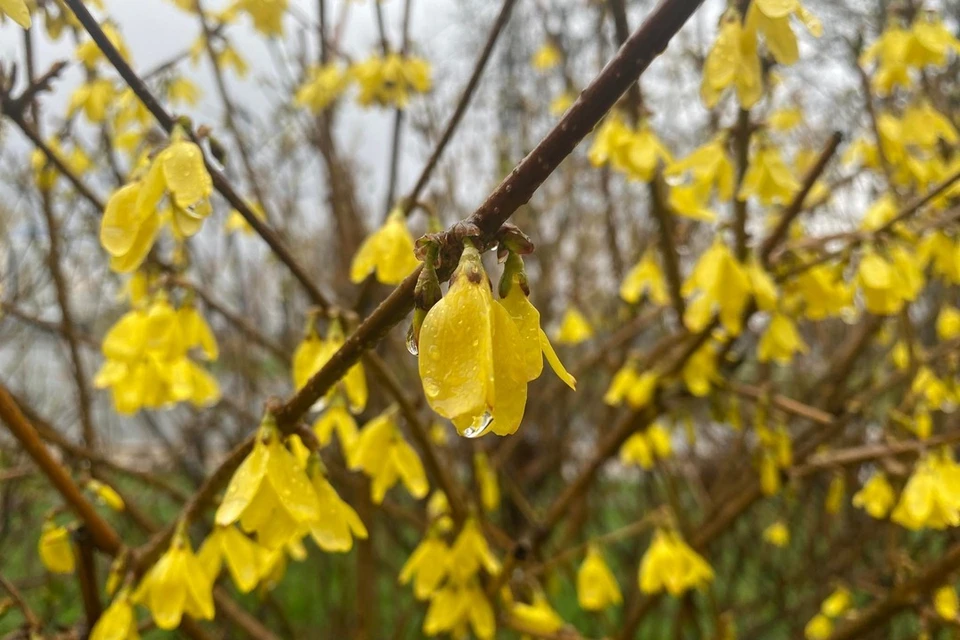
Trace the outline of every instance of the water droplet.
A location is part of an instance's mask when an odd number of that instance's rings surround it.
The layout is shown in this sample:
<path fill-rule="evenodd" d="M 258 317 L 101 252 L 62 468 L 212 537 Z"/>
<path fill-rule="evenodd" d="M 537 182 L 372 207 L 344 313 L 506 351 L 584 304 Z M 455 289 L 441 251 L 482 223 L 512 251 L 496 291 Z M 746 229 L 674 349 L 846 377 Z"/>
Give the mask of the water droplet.
<path fill-rule="evenodd" d="M 424 390 L 426 394 L 429 398 L 434 398 L 438 396 L 440 392 L 440 386 L 437 381 L 432 378 L 423 378 L 423 384 Z"/>
<path fill-rule="evenodd" d="M 406 347 L 408 351 L 411 355 L 417 356 L 419 354 L 419 350 L 418 345 L 414 337 L 413 325 L 411 325 L 407 333 L 406 340 Z"/>
<path fill-rule="evenodd" d="M 493 416 L 489 411 L 485 411 L 482 415 L 475 418 L 473 423 L 462 432 L 462 436 L 472 439 L 482 436 L 493 422 Z"/>
<path fill-rule="evenodd" d="M 472 342 L 472 346 L 475 348 L 479 346 L 479 338 L 477 337 L 475 337 Z"/>

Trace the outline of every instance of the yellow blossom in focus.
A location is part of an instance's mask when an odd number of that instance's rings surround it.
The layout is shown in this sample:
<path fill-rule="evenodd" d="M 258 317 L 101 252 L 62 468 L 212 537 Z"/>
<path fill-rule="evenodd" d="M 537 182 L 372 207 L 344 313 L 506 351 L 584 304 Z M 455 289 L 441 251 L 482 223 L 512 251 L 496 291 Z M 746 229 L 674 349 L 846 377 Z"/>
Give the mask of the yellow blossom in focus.
<path fill-rule="evenodd" d="M 542 372 L 544 358 L 558 377 L 569 387 L 575 390 L 577 381 L 565 368 L 555 351 L 540 323 L 540 313 L 529 299 L 527 279 L 520 256 L 511 252 L 508 256 L 498 290 L 501 298 L 496 303 L 506 309 L 519 331 L 523 353 L 524 366 L 526 370 L 525 378 L 529 381 L 538 378 Z"/>
<path fill-rule="evenodd" d="M 513 434 L 519 428 L 526 404 L 527 385 L 535 363 L 529 343 L 505 306 L 494 301 L 487 276 L 477 249 L 467 240 L 458 266 L 451 278 L 448 293 L 428 311 L 423 321 L 420 336 L 419 372 L 427 402 L 436 413 L 453 421 L 459 432 L 470 437 L 481 436 L 489 430 L 499 435 Z M 539 341 L 540 348 L 546 349 L 546 341 Z"/>

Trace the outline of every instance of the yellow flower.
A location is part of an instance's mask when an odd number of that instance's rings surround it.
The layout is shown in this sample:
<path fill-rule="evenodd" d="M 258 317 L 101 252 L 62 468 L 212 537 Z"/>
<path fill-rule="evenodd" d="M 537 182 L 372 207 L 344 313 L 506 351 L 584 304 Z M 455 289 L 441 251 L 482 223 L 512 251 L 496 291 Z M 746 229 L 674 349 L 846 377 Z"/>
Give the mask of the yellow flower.
<path fill-rule="evenodd" d="M 481 451 L 477 451 L 474 455 L 474 465 L 476 481 L 480 491 L 481 503 L 485 511 L 490 512 L 496 511 L 499 507 L 500 503 L 500 491 L 496 473 L 491 466 L 489 459 L 485 453 Z"/>
<path fill-rule="evenodd" d="M 128 589 L 124 587 L 97 621 L 90 635 L 90 640 L 139 640 L 137 620 L 132 606 L 130 602 L 130 595 Z"/>
<path fill-rule="evenodd" d="M 267 551 L 233 526 L 216 526 L 204 541 L 197 554 L 197 558 L 212 581 L 216 581 L 225 562 L 233 582 L 241 593 L 247 593 L 255 587 L 261 578 L 263 567 L 263 556 Z"/>
<path fill-rule="evenodd" d="M 833 623 L 829 618 L 822 614 L 818 613 L 812 618 L 808 622 L 804 629 L 804 637 L 808 640 L 827 640 L 830 636 L 833 630 Z"/>
<path fill-rule="evenodd" d="M 531 64 L 533 68 L 539 71 L 547 70 L 556 67 L 562 61 L 562 53 L 557 47 L 550 43 L 545 43 L 534 53 L 531 59 Z"/>
<path fill-rule="evenodd" d="M 916 68 L 928 66 L 943 67 L 947 62 L 951 51 L 955 55 L 960 54 L 960 42 L 952 32 L 946 26 L 936 12 L 931 10 L 922 10 L 918 12 L 911 28 L 911 36 L 906 47 L 905 62 Z"/>
<path fill-rule="evenodd" d="M 734 171 L 733 164 L 726 151 L 726 137 L 719 134 L 707 143 L 699 147 L 681 160 L 671 163 L 663 173 L 668 177 L 678 177 L 689 174 L 695 188 L 702 193 L 709 194 L 715 187 L 719 200 L 729 200 L 732 196 L 734 188 Z"/>
<path fill-rule="evenodd" d="M 636 465 L 648 470 L 652 468 L 654 464 L 654 460 L 653 453 L 644 433 L 639 432 L 630 436 L 620 448 L 619 456 L 621 461 L 624 465 Z"/>
<path fill-rule="evenodd" d="M 240 232 L 246 235 L 252 235 L 255 231 L 253 227 L 247 221 L 237 209 L 232 209 L 224 225 L 224 231 L 227 233 Z M 250 208 L 256 217 L 261 221 L 266 222 L 266 215 L 261 205 L 255 202 L 250 204 Z"/>
<path fill-rule="evenodd" d="M 749 167 L 737 195 L 738 200 L 745 200 L 754 196 L 761 204 L 765 205 L 789 203 L 801 186 L 784 162 L 778 148 L 768 144 L 763 144 L 756 149 L 750 162 Z"/>
<path fill-rule="evenodd" d="M 614 375 L 603 399 L 604 403 L 613 406 L 621 405 L 628 396 L 630 389 L 636 384 L 638 377 L 635 363 L 629 360 L 625 365 L 620 368 Z"/>
<path fill-rule="evenodd" d="M 352 451 L 359 436 L 359 430 L 355 419 L 343 405 L 341 401 L 335 400 L 317 419 L 313 425 L 313 430 L 321 446 L 327 446 L 331 441 L 335 431 L 338 436 L 343 450 L 348 456 Z"/>
<path fill-rule="evenodd" d="M 312 67 L 309 71 L 309 76 L 296 92 L 294 104 L 298 106 L 307 108 L 317 115 L 333 102 L 340 97 L 349 84 L 350 77 L 345 70 L 336 63 L 329 63 L 325 65 Z"/>
<path fill-rule="evenodd" d="M 667 204 L 673 212 L 688 218 L 704 222 L 716 222 L 717 215 L 705 204 L 709 193 L 705 193 L 695 185 L 681 185 L 670 188 Z"/>
<path fill-rule="evenodd" d="M 496 630 L 496 619 L 492 608 L 482 588 L 475 581 L 465 585 L 447 585 L 433 595 L 424 620 L 423 631 L 425 635 L 430 636 L 445 632 L 457 634 L 466 634 L 468 626 L 479 640 L 489 640 L 494 637 Z"/>
<path fill-rule="evenodd" d="M 190 544 L 181 526 L 168 549 L 146 574 L 132 596 L 133 601 L 149 609 L 158 628 L 171 631 L 179 626 L 184 613 L 196 619 L 210 620 L 214 619 L 214 606 L 212 592 L 213 582 L 191 549 Z"/>
<path fill-rule="evenodd" d="M 910 47 L 910 35 L 898 21 L 894 20 L 883 32 L 878 39 L 867 48 L 860 57 L 860 65 L 867 66 L 877 63 L 871 82 L 872 89 L 881 97 L 889 95 L 894 88 L 898 86 L 909 88 L 912 82 L 907 61 L 907 52 Z"/>
<path fill-rule="evenodd" d="M 750 109 L 760 98 L 763 91 L 762 71 L 758 53 L 756 32 L 751 29 L 743 29 L 740 12 L 731 8 L 726 11 L 721 18 L 717 39 L 707 56 L 704 65 L 700 94 L 705 106 L 711 109 L 716 106 L 725 90 L 732 84 L 735 88 L 738 100 L 743 108 Z"/>
<path fill-rule="evenodd" d="M 700 294 L 689 304 L 683 318 L 684 325 L 695 333 L 706 329 L 712 318 L 715 307 L 719 307 L 720 320 L 730 335 L 739 335 L 742 325 L 742 313 L 752 293 L 752 286 L 749 275 L 744 266 L 736 258 L 719 236 L 709 248 L 705 251 L 696 264 L 692 272 L 683 286 L 682 293 L 687 297 L 696 290 Z"/>
<path fill-rule="evenodd" d="M 933 232 L 923 238 L 918 249 L 918 257 L 921 264 L 925 266 L 931 263 L 933 273 L 954 284 L 960 284 L 960 238 L 952 239 L 943 232 Z"/>
<path fill-rule="evenodd" d="M 852 595 L 848 588 L 844 586 L 838 586 L 821 604 L 820 613 L 832 619 L 838 618 L 852 607 Z"/>
<path fill-rule="evenodd" d="M 839 474 L 835 474 L 831 480 L 829 485 L 825 502 L 825 511 L 829 514 L 838 514 L 843 505 L 845 494 L 845 480 L 843 475 Z"/>
<path fill-rule="evenodd" d="M 952 340 L 960 335 L 960 309 L 949 306 L 945 306 L 939 311 L 936 322 L 936 331 L 939 338 L 944 341 Z"/>
<path fill-rule="evenodd" d="M 586 556 L 578 571 L 577 578 L 577 591 L 579 606 L 586 611 L 601 611 L 622 602 L 622 595 L 615 577 L 604 560 L 599 548 L 592 544 L 588 547 Z"/>
<path fill-rule="evenodd" d="M 428 533 L 416 548 L 402 567 L 399 577 L 399 583 L 403 585 L 409 584 L 413 580 L 414 595 L 419 600 L 426 600 L 434 594 L 446 576 L 449 568 L 450 550 L 444 541 L 432 533 Z"/>
<path fill-rule="evenodd" d="M 107 108 L 115 99 L 115 91 L 112 81 L 105 79 L 93 79 L 79 86 L 72 94 L 68 108 L 68 115 L 72 115 L 81 110 L 90 122 L 96 124 L 103 123 L 107 117 Z"/>
<path fill-rule="evenodd" d="M 804 315 L 811 320 L 822 320 L 829 317 L 838 315 L 851 304 L 853 295 L 852 288 L 844 281 L 839 270 L 829 265 L 819 265 L 806 270 L 795 279 L 788 281 L 787 286 L 792 294 L 797 296 L 804 302 Z"/>
<path fill-rule="evenodd" d="M 756 30 L 764 35 L 766 46 L 778 63 L 786 65 L 794 64 L 799 58 L 799 54 L 796 37 L 790 25 L 790 16 L 795 14 L 814 37 L 821 37 L 823 30 L 821 22 L 805 8 L 799 0 L 754 0 L 748 10 L 745 29 Z"/>
<path fill-rule="evenodd" d="M 564 621 L 550 605 L 546 598 L 541 592 L 537 591 L 534 595 L 532 603 L 514 603 L 509 608 L 509 615 L 518 625 L 523 630 L 536 634 L 541 637 L 553 635 L 565 625 Z"/>
<path fill-rule="evenodd" d="M 676 532 L 658 529 L 654 535 L 652 542 L 643 557 L 639 572 L 639 582 L 642 593 L 654 594 L 665 590 L 673 596 L 678 596 L 690 589 L 698 589 L 705 586 L 714 579 L 713 571 L 707 562 L 681 539 Z"/>
<path fill-rule="evenodd" d="M 795 353 L 806 353 L 807 347 L 792 320 L 784 314 L 778 312 L 773 314 L 766 331 L 760 341 L 758 348 L 758 361 L 763 362 L 773 360 L 783 365 L 789 364 Z"/>
<path fill-rule="evenodd" d="M 106 59 L 98 45 L 91 38 L 78 45 L 73 56 L 88 68 L 92 70 L 98 62 Z M 108 41 L 116 48 L 124 59 L 129 60 L 130 56 L 129 51 L 124 42 L 121 35 L 114 25 L 109 22 L 105 22 L 101 28 Z"/>
<path fill-rule="evenodd" d="M 874 473 L 854 496 L 852 502 L 855 507 L 864 509 L 872 518 L 881 519 L 886 517 L 895 501 L 894 491 L 883 473 L 878 471 Z"/>
<path fill-rule="evenodd" d="M 51 520 L 44 523 L 38 546 L 38 551 L 42 562 L 49 572 L 60 574 L 72 574 L 75 569 L 75 559 L 73 551 L 70 531 L 65 526 L 56 526 Z"/>
<path fill-rule="evenodd" d="M 359 283 L 375 272 L 378 282 L 389 285 L 397 285 L 417 267 L 418 261 L 414 254 L 414 241 L 406 225 L 406 219 L 400 209 L 393 209 L 382 228 L 368 236 L 361 244 L 351 263 L 350 277 L 352 282 Z"/>
<path fill-rule="evenodd" d="M 125 505 L 121 496 L 111 487 L 95 479 L 91 479 L 86 482 L 86 488 L 94 494 L 100 503 L 115 511 L 120 512 L 125 511 Z"/>
<path fill-rule="evenodd" d="M 296 389 L 302 389 L 313 376 L 320 371 L 323 367 L 344 344 L 345 339 L 340 321 L 335 319 L 330 322 L 326 340 L 321 340 L 317 334 L 314 325 L 314 319 L 312 315 L 308 320 L 304 339 L 293 353 L 292 368 L 293 383 Z M 337 396 L 345 395 L 352 413 L 360 413 L 365 409 L 368 398 L 368 389 L 362 364 L 358 362 L 352 366 L 342 380 L 331 387 L 324 399 L 334 407 Z M 348 436 L 357 429 L 350 429 L 350 424 L 341 424 L 338 430 L 342 439 L 341 443 L 346 447 L 350 445 L 353 438 Z M 321 418 L 314 424 L 315 429 L 322 432 Z"/>
<path fill-rule="evenodd" d="M 9 16 L 15 22 L 24 29 L 29 29 L 32 23 L 29 9 L 25 0 L 0 0 L 0 16 Z"/>
<path fill-rule="evenodd" d="M 699 348 L 686 362 L 681 373 L 684 382 L 690 393 L 697 397 L 704 397 L 709 394 L 712 382 L 717 377 L 716 346 L 711 340 Z"/>
<path fill-rule="evenodd" d="M 423 94 L 432 88 L 431 68 L 428 62 L 420 58 L 412 56 L 402 56 L 396 53 L 390 53 L 385 56 L 372 55 L 364 61 L 353 65 L 350 70 L 360 89 L 358 100 L 365 107 L 375 103 L 381 106 L 391 105 L 403 109 L 408 103 L 411 92 Z"/>
<path fill-rule="evenodd" d="M 669 300 L 664 275 L 657 262 L 653 251 L 647 251 L 639 262 L 627 273 L 620 287 L 620 297 L 629 304 L 638 304 L 644 295 L 648 295 L 650 300 L 657 305 L 665 305 Z"/>
<path fill-rule="evenodd" d="M 319 460 L 315 458 L 310 469 L 311 481 L 319 502 L 319 518 L 309 523 L 310 535 L 320 548 L 328 552 L 346 552 L 353 548 L 353 538 L 364 539 L 368 538 L 368 532 L 355 510 L 341 498 L 334 488 L 326 478 Z"/>
<path fill-rule="evenodd" d="M 526 371 L 526 378 L 529 382 L 539 377 L 542 371 L 544 357 L 559 378 L 572 389 L 576 389 L 576 379 L 565 369 L 540 324 L 540 313 L 529 300 L 527 283 L 521 258 L 517 254 L 510 252 L 499 287 L 500 299 L 496 302 L 505 308 L 518 328 L 522 344 L 524 364 Z"/>
<path fill-rule="evenodd" d="M 505 307 L 494 302 L 487 277 L 477 249 L 467 240 L 460 262 L 451 279 L 448 293 L 428 311 L 423 321 L 420 334 L 419 372 L 428 404 L 436 413 L 453 421 L 460 433 L 475 438 L 489 430 L 499 435 L 513 434 L 520 425 L 525 407 L 531 360 L 527 359 L 523 338 L 516 324 Z"/>
<path fill-rule="evenodd" d="M 178 128 L 173 134 L 171 144 L 157 155 L 143 179 L 129 184 L 116 191 L 108 200 L 101 223 L 100 240 L 103 247 L 112 256 L 111 269 L 122 273 L 134 271 L 140 266 L 152 247 L 163 221 L 169 220 L 177 237 L 188 237 L 197 233 L 211 210 L 208 198 L 212 192 L 212 180 L 204 164 L 203 153 L 197 145 L 185 139 L 185 135 Z M 161 214 L 159 208 L 166 195 L 171 213 Z"/>
<path fill-rule="evenodd" d="M 791 106 L 778 109 L 769 115 L 766 120 L 768 126 L 772 129 L 778 131 L 788 131 L 795 128 L 803 122 L 803 110 L 798 106 Z"/>
<path fill-rule="evenodd" d="M 782 548 L 788 546 L 790 539 L 790 532 L 786 524 L 782 521 L 778 520 L 767 527 L 763 533 L 763 539 L 774 546 Z"/>
<path fill-rule="evenodd" d="M 296 459 L 283 445 L 280 433 L 272 416 L 266 415 L 263 420 L 251 452 L 236 470 L 228 486 L 215 518 L 217 525 L 228 526 L 238 521 L 244 531 L 257 534 L 259 543 L 268 548 L 277 548 L 300 534 L 302 529 L 320 517 L 320 503 L 316 492 L 305 472 Z"/>
<path fill-rule="evenodd" d="M 389 410 L 364 425 L 350 459 L 350 468 L 363 470 L 371 479 L 371 499 L 376 504 L 382 503 L 386 492 L 401 480 L 411 495 L 418 499 L 424 498 L 430 490 L 423 467 L 419 457 L 412 447 L 405 441 L 393 417 L 393 410 Z"/>
<path fill-rule="evenodd" d="M 960 468 L 951 460 L 930 455 L 917 462 L 913 473 L 909 479 L 891 516 L 893 521 L 911 530 L 930 528 L 940 530 L 960 524 L 960 493 L 957 489 L 960 484 Z"/>
<path fill-rule="evenodd" d="M 879 315 L 890 315 L 898 313 L 906 302 L 916 298 L 923 286 L 923 274 L 914 256 L 902 247 L 895 247 L 889 251 L 889 260 L 872 249 L 867 249 L 861 259 L 857 274 L 857 282 L 863 295 L 864 305 L 869 312 Z"/>
<path fill-rule="evenodd" d="M 448 572 L 450 580 L 456 584 L 465 584 L 475 577 L 482 567 L 490 576 L 499 574 L 500 564 L 490 549 L 478 523 L 475 518 L 471 517 L 466 520 L 451 549 L 448 562 Z"/>
<path fill-rule="evenodd" d="M 252 19 L 254 28 L 261 33 L 270 37 L 278 37 L 283 35 L 283 17 L 288 7 L 289 0 L 236 0 L 232 6 L 230 11 L 242 11 L 248 13 Z"/>
<path fill-rule="evenodd" d="M 649 182 L 660 164 L 668 164 L 672 162 L 672 155 L 659 140 L 646 121 L 641 122 L 635 131 L 624 124 L 618 116 L 613 115 L 606 118 L 595 134 L 594 140 L 588 152 L 588 158 L 594 166 L 602 166 L 608 163 L 615 169 L 625 174 L 631 179 Z"/>
<path fill-rule="evenodd" d="M 565 312 L 556 338 L 559 343 L 573 345 L 586 341 L 593 337 L 594 333 L 593 327 L 583 314 L 576 308 L 571 306 Z"/>
<path fill-rule="evenodd" d="M 549 114 L 555 116 L 559 116 L 566 112 L 573 104 L 577 98 L 577 94 L 570 91 L 565 91 L 554 98 L 549 105 Z"/>
<path fill-rule="evenodd" d="M 168 100 L 172 103 L 182 103 L 191 106 L 195 106 L 199 103 L 202 93 L 199 87 L 189 79 L 181 77 L 177 77 L 168 84 L 167 89 L 167 94 Z"/>
<path fill-rule="evenodd" d="M 620 461 L 626 465 L 634 464 L 646 469 L 652 469 L 655 457 L 661 460 L 667 460 L 672 454 L 672 445 L 669 433 L 661 424 L 655 422 L 644 431 L 635 433 L 626 440 L 620 450 Z"/>
<path fill-rule="evenodd" d="M 955 621 L 960 611 L 960 601 L 955 588 L 951 585 L 946 585 L 936 590 L 934 597 L 934 607 L 938 615 L 943 619 L 949 621 Z"/>

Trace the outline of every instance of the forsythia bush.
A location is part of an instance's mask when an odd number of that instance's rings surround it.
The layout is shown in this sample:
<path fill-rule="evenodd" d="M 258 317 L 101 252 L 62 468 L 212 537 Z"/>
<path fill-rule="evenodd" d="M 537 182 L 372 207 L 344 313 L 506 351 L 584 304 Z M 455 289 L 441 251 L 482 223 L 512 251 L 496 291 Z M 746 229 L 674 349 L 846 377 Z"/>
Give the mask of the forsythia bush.
<path fill-rule="evenodd" d="M 188 637 L 763 638 L 951 637 L 959 631 L 960 421 L 960 15 L 921 0 L 876 3 L 880 32 L 848 4 L 786 0 L 605 2 L 505 3 L 498 15 L 471 17 L 493 26 L 472 73 L 438 73 L 410 22 L 422 0 L 299 3 L 291 0 L 141 0 L 198 26 L 196 41 L 155 69 L 143 71 L 108 1 L 0 0 L 2 129 L 5 165 L 0 184 L 6 249 L 0 328 L 18 339 L 0 341 L 0 416 L 20 445 L 0 450 L 0 483 L 23 483 L 43 513 L 6 512 L 0 533 L 0 620 L 15 637 L 126 640 L 173 630 Z M 390 163 L 382 187 L 357 167 L 341 116 L 372 113 L 388 126 L 377 150 Z M 467 154 L 443 156 L 468 106 L 497 94 L 498 136 L 475 123 Z M 58 394 L 23 375 L 15 359 L 51 360 L 23 328 L 50 333 L 67 348 L 56 361 Z M 266 89 L 277 106 L 264 132 L 236 87 L 265 68 L 254 42 L 276 67 Z M 39 68 L 37 50 L 68 47 L 78 83 L 59 114 L 50 106 L 64 67 Z M 699 12 L 640 81 L 635 61 L 656 53 L 694 10 Z M 478 181 L 491 196 L 470 216 L 457 203 L 474 196 Z M 151 455 L 124 453 L 145 424 Z M 500 156 L 490 183 L 474 146 Z M 351 22 L 371 27 L 368 41 L 343 35 Z M 818 113 L 816 92 L 843 103 Z M 416 134 L 429 150 L 423 159 L 407 148 Z M 16 553 L 10 534 L 31 540 L 28 554 Z M 378 211 L 367 200 L 383 187 L 388 204 Z M 219 121 L 208 123 L 207 100 L 219 100 Z M 37 219 L 44 227 L 29 237 L 16 231 Z M 18 503 L 4 489 L 0 513 Z"/>

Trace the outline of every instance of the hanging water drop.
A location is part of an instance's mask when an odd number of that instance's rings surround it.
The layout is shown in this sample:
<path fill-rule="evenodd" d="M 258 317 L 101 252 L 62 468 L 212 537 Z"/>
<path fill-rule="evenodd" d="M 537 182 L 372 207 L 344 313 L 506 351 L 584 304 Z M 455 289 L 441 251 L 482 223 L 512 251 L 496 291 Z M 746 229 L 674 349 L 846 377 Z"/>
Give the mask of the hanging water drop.
<path fill-rule="evenodd" d="M 411 325 L 408 330 L 406 338 L 406 347 L 408 352 L 412 355 L 417 356 L 419 353 L 419 348 L 416 340 L 414 334 L 413 326 Z"/>
<path fill-rule="evenodd" d="M 461 435 L 467 438 L 473 439 L 482 436 L 493 422 L 493 416 L 489 411 L 485 411 L 481 416 L 477 417 L 471 425 L 465 429 L 463 431 Z"/>

